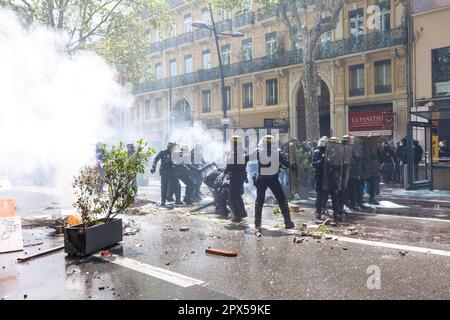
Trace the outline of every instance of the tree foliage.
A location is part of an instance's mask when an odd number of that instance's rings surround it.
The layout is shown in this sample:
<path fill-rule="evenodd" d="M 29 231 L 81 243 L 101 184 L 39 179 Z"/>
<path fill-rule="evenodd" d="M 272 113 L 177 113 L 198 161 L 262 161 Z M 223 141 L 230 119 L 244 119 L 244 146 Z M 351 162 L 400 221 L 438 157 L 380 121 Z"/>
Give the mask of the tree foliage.
<path fill-rule="evenodd" d="M 20 15 L 28 25 L 39 23 L 57 31 L 65 32 L 66 38 L 66 47 L 69 52 L 73 52 L 79 49 L 90 49 L 96 51 L 114 65 L 120 73 L 126 77 L 129 82 L 134 83 L 142 81 L 149 69 L 148 49 L 151 43 L 148 33 L 149 23 L 157 23 L 163 28 L 167 27 L 171 21 L 165 0 L 31 0 L 0 0 L 0 5 L 11 9 Z M 144 20 L 144 16 L 149 18 Z"/>
<path fill-rule="evenodd" d="M 278 10 L 280 16 L 288 31 L 290 37 L 293 42 L 299 44 L 303 53 L 304 65 L 304 71 L 301 79 L 304 89 L 305 100 L 306 106 L 305 110 L 306 116 L 306 130 L 307 140 L 311 141 L 318 140 L 320 136 L 319 116 L 318 103 L 316 96 L 317 89 L 320 84 L 320 79 L 317 72 L 316 61 L 316 51 L 319 46 L 322 35 L 335 29 L 339 21 L 342 9 L 347 0 L 254 0 L 253 2 L 263 6 L 261 10 L 266 11 Z M 240 7 L 242 1 L 238 0 L 212 0 L 216 7 L 231 9 Z M 309 10 L 310 6 L 314 6 L 314 10 Z M 324 20 L 325 15 L 330 19 Z"/>
<path fill-rule="evenodd" d="M 86 167 L 80 170 L 79 175 L 74 178 L 73 186 L 76 199 L 74 206 L 80 214 L 85 228 L 97 222 L 102 216 L 105 222 L 112 219 L 133 204 L 137 195 L 138 188 L 136 182 L 137 175 L 144 173 L 146 167 L 149 159 L 156 151 L 152 148 L 148 148 L 146 143 L 140 138 L 135 145 L 134 152 L 129 153 L 126 146 L 123 142 L 109 148 L 105 145 L 102 146 L 101 153 L 103 161 L 100 165 L 104 173 L 101 177 L 99 168 Z M 97 186 L 106 184 L 106 191 Z"/>

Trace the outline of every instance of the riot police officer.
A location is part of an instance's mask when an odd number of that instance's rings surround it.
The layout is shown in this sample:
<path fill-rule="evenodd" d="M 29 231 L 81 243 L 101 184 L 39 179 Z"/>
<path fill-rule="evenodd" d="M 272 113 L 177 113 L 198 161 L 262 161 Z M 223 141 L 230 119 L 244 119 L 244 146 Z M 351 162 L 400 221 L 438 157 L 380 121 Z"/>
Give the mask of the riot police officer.
<path fill-rule="evenodd" d="M 230 138 L 230 149 L 227 153 L 226 162 L 226 167 L 224 173 L 229 176 L 230 185 L 229 188 L 229 204 L 234 217 L 233 217 L 232 221 L 236 223 L 242 222 L 242 218 L 247 217 L 247 214 L 242 196 L 244 193 L 244 182 L 248 183 L 246 166 L 248 161 L 248 156 L 243 144 L 242 138 L 239 136 L 234 136 Z"/>
<path fill-rule="evenodd" d="M 175 166 L 172 160 L 172 152 L 176 146 L 176 143 L 172 142 L 168 142 L 167 149 L 159 152 L 155 158 L 152 166 L 151 173 L 155 173 L 157 163 L 161 160 L 160 170 L 161 182 L 161 206 L 165 206 L 169 188 L 169 185 L 176 186 L 177 182 L 178 182 L 175 171 Z M 175 190 L 176 204 L 182 204 L 180 199 L 181 197 L 180 191 L 177 187 Z"/>
<path fill-rule="evenodd" d="M 331 195 L 333 212 L 333 218 L 336 220 L 342 220 L 342 214 L 340 204 L 340 195 L 342 179 L 343 160 L 342 155 L 338 156 L 339 159 L 333 158 L 333 155 L 338 154 L 339 144 L 339 139 L 336 137 L 332 137 L 329 141 L 326 146 L 325 159 L 323 178 L 323 189 L 325 192 L 325 196 L 327 199 L 329 194 Z"/>
<path fill-rule="evenodd" d="M 344 156 L 344 159 L 342 173 L 341 185 L 339 193 L 339 199 L 340 213 L 344 215 L 344 214 L 348 214 L 344 209 L 344 205 L 346 201 L 346 192 L 348 184 L 349 176 L 351 165 L 351 158 L 352 154 L 351 152 L 351 148 L 347 148 L 350 144 L 350 136 L 348 135 L 344 135 L 341 140 L 341 144 L 347 146 L 344 150 L 344 154 L 348 154 L 349 155 L 348 160 L 350 161 L 346 161 L 347 156 Z"/>
<path fill-rule="evenodd" d="M 178 153 L 178 157 L 175 166 L 175 172 L 177 180 L 180 180 L 186 186 L 185 191 L 185 195 L 183 200 L 185 204 L 189 205 L 193 204 L 192 196 L 194 191 L 195 183 L 191 175 L 190 169 L 187 165 L 189 164 L 191 155 L 187 146 L 182 146 L 180 152 Z"/>
<path fill-rule="evenodd" d="M 291 219 L 287 200 L 279 180 L 279 171 L 281 166 L 288 168 L 290 167 L 289 163 L 277 147 L 277 143 L 274 137 L 270 135 L 263 137 L 260 142 L 256 151 L 251 154 L 250 159 L 254 159 L 256 157 L 258 165 L 258 174 L 255 180 L 255 184 L 257 191 L 257 195 L 255 203 L 255 228 L 261 228 L 262 213 L 266 192 L 269 187 L 278 202 L 282 215 L 283 215 L 286 229 L 291 229 L 295 226 Z"/>
<path fill-rule="evenodd" d="M 316 193 L 315 214 L 317 219 L 321 219 L 323 213 L 325 208 L 324 201 L 325 203 L 324 197 L 328 198 L 328 194 L 323 189 L 323 180 L 324 164 L 326 145 L 328 141 L 328 137 L 322 137 L 319 141 L 317 149 L 313 151 L 312 162 L 312 166 L 314 170 L 315 185 Z"/>

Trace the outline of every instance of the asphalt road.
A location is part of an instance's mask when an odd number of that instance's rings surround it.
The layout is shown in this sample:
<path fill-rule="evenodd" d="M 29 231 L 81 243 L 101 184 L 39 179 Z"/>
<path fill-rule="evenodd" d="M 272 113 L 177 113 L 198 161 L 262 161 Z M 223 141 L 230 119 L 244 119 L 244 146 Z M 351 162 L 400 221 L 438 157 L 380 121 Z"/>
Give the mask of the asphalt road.
<path fill-rule="evenodd" d="M 252 224 L 253 216 L 252 202 L 248 202 L 249 214 L 248 225 L 237 226 L 218 218 L 207 210 L 197 214 L 190 214 L 187 208 L 161 209 L 150 204 L 134 211 L 140 215 L 123 215 L 124 223 L 131 222 L 141 230 L 134 235 L 124 236 L 124 241 L 112 250 L 113 256 L 109 258 L 94 256 L 83 259 L 70 259 L 62 252 L 35 259 L 23 264 L 16 263 L 16 259 L 63 243 L 63 239 L 52 235 L 53 229 L 42 227 L 23 230 L 25 245 L 39 242 L 43 245 L 25 248 L 23 252 L 0 254 L 0 299 L 252 299 L 450 299 L 450 217 L 444 211 L 440 218 L 424 218 L 392 212 L 380 214 L 362 214 L 351 216 L 345 223 L 335 227 L 329 227 L 331 239 L 315 239 L 306 235 L 302 243 L 293 243 L 294 237 L 300 235 L 303 230 L 318 231 L 310 208 L 292 216 L 298 227 L 292 231 L 283 231 L 281 218 L 274 216 L 272 205 L 264 209 L 262 237 L 257 237 Z M 18 212 L 21 216 L 54 214 L 69 207 L 60 203 L 57 195 L 48 190 L 37 188 L 19 188 L 0 192 L 0 198 L 9 196 L 17 198 Z M 216 256 L 204 253 L 208 247 L 227 249 L 237 252 L 237 257 L 232 258 Z M 157 183 L 140 190 L 140 198 L 158 200 Z M 189 231 L 181 232 L 179 227 L 188 227 Z"/>

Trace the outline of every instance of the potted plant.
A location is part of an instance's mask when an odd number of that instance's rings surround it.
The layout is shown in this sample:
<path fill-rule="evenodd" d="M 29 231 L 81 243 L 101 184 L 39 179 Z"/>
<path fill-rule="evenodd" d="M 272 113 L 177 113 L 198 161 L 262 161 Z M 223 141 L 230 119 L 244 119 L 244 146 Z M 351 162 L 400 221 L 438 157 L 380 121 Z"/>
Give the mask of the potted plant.
<path fill-rule="evenodd" d="M 144 173 L 148 160 L 155 152 L 153 148 L 148 148 L 146 143 L 141 138 L 131 152 L 123 142 L 109 148 L 105 144 L 101 149 L 102 162 L 96 167 L 85 167 L 80 170 L 79 175 L 74 178 L 73 185 L 76 200 L 74 206 L 81 216 L 82 224 L 64 228 L 64 234 L 65 252 L 72 256 L 84 256 L 113 245 L 122 241 L 122 220 L 115 217 L 134 203 L 138 189 L 136 181 L 137 175 Z M 100 184 L 104 188 L 98 188 Z"/>

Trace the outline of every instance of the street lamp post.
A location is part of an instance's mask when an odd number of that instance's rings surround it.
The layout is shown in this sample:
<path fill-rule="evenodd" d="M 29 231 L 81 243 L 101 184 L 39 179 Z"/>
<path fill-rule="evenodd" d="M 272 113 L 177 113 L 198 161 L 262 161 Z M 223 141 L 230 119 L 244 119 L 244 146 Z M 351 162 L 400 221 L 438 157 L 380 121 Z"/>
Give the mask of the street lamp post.
<path fill-rule="evenodd" d="M 204 21 L 197 21 L 191 24 L 193 26 L 200 29 L 207 29 L 213 32 L 218 56 L 219 68 L 220 69 L 222 101 L 223 120 L 224 132 L 224 142 L 225 144 L 227 139 L 226 132 L 228 127 L 227 118 L 227 101 L 225 85 L 225 81 L 224 72 L 221 53 L 219 43 L 219 36 L 225 35 L 235 37 L 241 37 L 245 35 L 240 32 L 218 32 L 215 24 L 214 19 L 212 8 L 210 3 L 208 3 L 210 13 L 211 21 L 212 26 L 207 25 Z"/>

